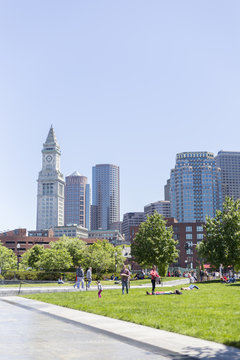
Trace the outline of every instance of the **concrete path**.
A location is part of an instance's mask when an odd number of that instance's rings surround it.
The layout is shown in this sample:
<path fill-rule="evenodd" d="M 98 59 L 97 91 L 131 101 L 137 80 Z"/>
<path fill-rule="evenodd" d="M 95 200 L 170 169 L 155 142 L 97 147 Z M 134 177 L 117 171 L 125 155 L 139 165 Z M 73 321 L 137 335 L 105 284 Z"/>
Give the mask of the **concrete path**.
<path fill-rule="evenodd" d="M 240 349 L 226 346 L 212 342 L 172 333 L 105 317 L 36 301 L 13 296 L 0 297 L 0 360 L 38 360 L 42 359 L 51 360 L 66 359 L 115 360 L 139 360 L 154 359 L 165 360 L 170 359 L 174 360 L 193 359 L 236 360 L 240 360 Z"/>
<path fill-rule="evenodd" d="M 0 296 L 12 296 L 28 294 L 36 293 L 59 292 L 70 292 L 79 291 L 72 286 L 58 285 L 54 286 L 36 287 L 24 287 L 24 282 L 23 285 L 17 285 L 13 287 L 4 287 L 0 286 Z M 178 286 L 190 283 L 188 278 L 185 279 L 175 280 L 171 281 L 167 281 L 161 284 L 156 286 L 156 289 L 161 287 Z M 121 285 L 105 285 L 103 286 L 104 290 L 119 289 L 121 289 Z M 131 288 L 151 288 L 151 283 L 147 284 L 131 286 Z M 91 291 L 96 291 L 97 287 L 96 286 L 92 286 L 90 290 Z"/>

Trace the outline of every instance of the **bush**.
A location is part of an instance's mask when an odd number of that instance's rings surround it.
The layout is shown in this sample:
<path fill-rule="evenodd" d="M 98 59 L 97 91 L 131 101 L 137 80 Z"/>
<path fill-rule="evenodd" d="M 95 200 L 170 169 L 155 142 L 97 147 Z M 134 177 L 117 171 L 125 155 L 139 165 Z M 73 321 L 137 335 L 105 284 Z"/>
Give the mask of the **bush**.
<path fill-rule="evenodd" d="M 9 270 L 5 272 L 4 273 L 4 279 L 7 280 L 11 280 L 15 278 L 15 279 L 17 278 L 16 273 L 18 271 Z"/>
<path fill-rule="evenodd" d="M 67 272 L 63 274 L 62 275 L 63 278 L 65 275 L 65 281 L 70 281 L 74 282 L 76 278 L 76 273 L 74 272 Z"/>
<path fill-rule="evenodd" d="M 115 277 L 115 275 L 112 271 L 111 273 L 106 273 L 100 274 L 96 273 L 92 275 L 92 279 L 95 280 L 102 280 L 106 279 L 110 280 L 112 275 Z M 118 277 L 118 274 L 117 275 Z"/>

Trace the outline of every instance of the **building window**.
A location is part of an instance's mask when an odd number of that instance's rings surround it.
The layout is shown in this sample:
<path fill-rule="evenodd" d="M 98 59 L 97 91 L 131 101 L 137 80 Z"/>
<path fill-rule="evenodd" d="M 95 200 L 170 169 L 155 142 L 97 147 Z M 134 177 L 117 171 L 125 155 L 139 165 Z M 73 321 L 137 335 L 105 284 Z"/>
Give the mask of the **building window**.
<path fill-rule="evenodd" d="M 43 186 L 43 195 L 49 195 L 53 194 L 53 183 L 44 183 Z"/>
<path fill-rule="evenodd" d="M 192 232 L 192 226 L 186 226 L 186 232 Z"/>
<path fill-rule="evenodd" d="M 192 239 L 192 234 L 186 234 L 186 239 L 189 240 L 187 239 Z"/>
<path fill-rule="evenodd" d="M 202 232 L 203 230 L 203 226 L 197 226 L 197 232 Z"/>
<path fill-rule="evenodd" d="M 197 234 L 197 239 L 203 239 L 204 238 L 204 234 Z"/>

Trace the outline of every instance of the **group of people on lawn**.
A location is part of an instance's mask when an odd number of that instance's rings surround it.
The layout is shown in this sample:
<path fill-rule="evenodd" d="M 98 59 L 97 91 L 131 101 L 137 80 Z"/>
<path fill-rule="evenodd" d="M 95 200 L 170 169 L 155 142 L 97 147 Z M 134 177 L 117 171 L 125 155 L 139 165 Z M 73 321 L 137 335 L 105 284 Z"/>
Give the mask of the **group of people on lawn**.
<path fill-rule="evenodd" d="M 167 291 L 159 291 L 155 292 L 156 283 L 161 283 L 160 277 L 156 269 L 156 267 L 154 264 L 150 272 L 152 288 L 152 292 L 146 292 L 147 295 L 168 295 L 175 294 L 180 295 L 183 293 L 179 290 Z M 120 273 L 121 280 L 122 286 L 122 294 L 128 294 L 129 290 L 130 278 L 130 272 L 127 266 L 124 265 Z M 84 289 L 84 270 L 80 264 L 76 269 L 76 281 L 74 285 L 73 284 L 74 288 L 80 289 L 80 284 L 82 289 Z M 92 269 L 93 268 L 89 267 L 86 274 L 87 283 L 86 287 L 89 289 L 92 281 Z M 98 290 L 98 296 L 100 299 L 103 288 L 101 283 L 99 279 L 97 282 Z M 191 284 L 189 287 L 181 288 L 181 290 L 191 290 L 195 288 L 200 289 L 195 285 Z"/>

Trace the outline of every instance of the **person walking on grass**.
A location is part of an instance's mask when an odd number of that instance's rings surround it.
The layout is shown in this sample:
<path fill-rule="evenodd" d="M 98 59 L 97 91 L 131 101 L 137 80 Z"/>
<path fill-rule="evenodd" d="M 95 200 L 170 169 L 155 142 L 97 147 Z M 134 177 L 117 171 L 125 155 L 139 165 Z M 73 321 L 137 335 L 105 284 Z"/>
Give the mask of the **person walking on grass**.
<path fill-rule="evenodd" d="M 152 270 L 150 272 L 151 277 L 152 289 L 152 294 L 154 295 L 155 288 L 156 284 L 156 279 L 159 278 L 160 278 L 158 272 L 156 271 L 156 267 L 157 266 L 153 265 Z"/>
<path fill-rule="evenodd" d="M 103 288 L 101 283 L 99 279 L 97 282 L 98 292 L 98 298 L 99 298 L 103 297 L 101 295 Z"/>
<path fill-rule="evenodd" d="M 77 286 L 78 289 L 80 289 L 80 282 L 81 284 L 82 289 L 84 289 L 84 271 L 81 265 L 79 265 L 76 270 L 76 283 L 74 285 L 74 289 Z"/>
<path fill-rule="evenodd" d="M 122 270 L 121 271 L 120 275 L 122 280 L 122 294 L 124 294 L 124 290 L 126 287 L 126 292 L 128 295 L 129 281 L 130 273 L 126 265 L 124 265 Z"/>
<path fill-rule="evenodd" d="M 90 266 L 87 271 L 86 276 L 88 283 L 87 284 L 87 288 L 91 288 L 90 287 L 92 280 L 92 269 Z"/>

